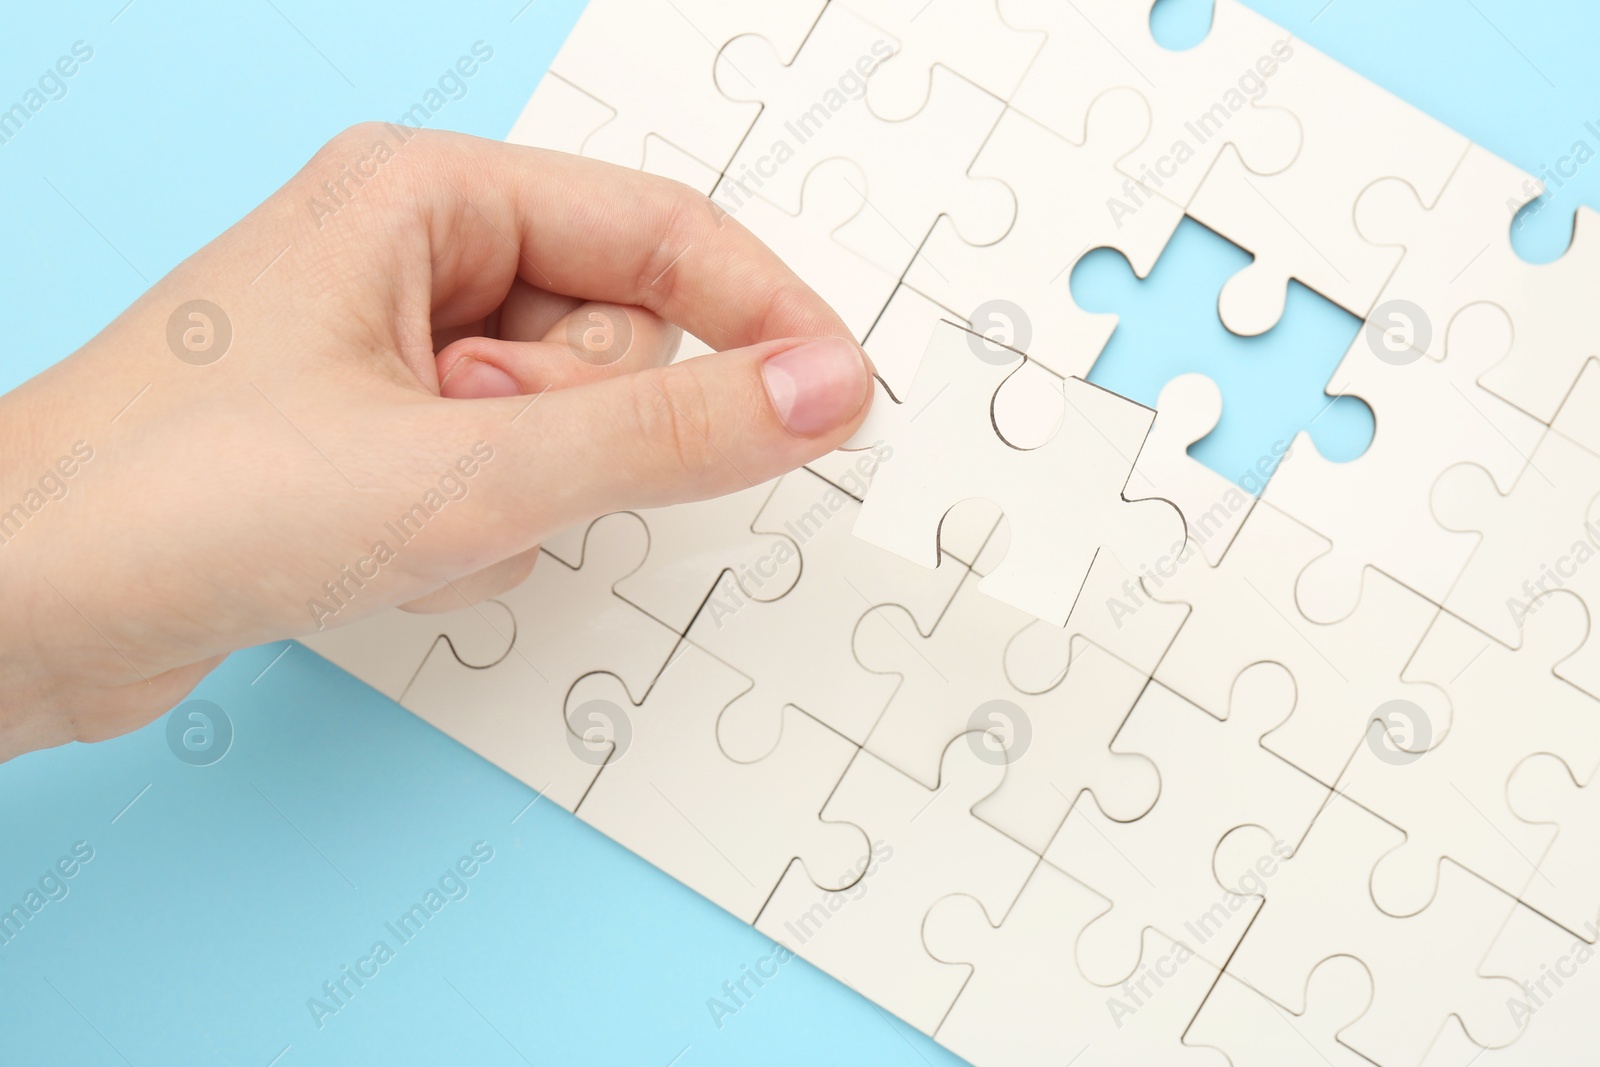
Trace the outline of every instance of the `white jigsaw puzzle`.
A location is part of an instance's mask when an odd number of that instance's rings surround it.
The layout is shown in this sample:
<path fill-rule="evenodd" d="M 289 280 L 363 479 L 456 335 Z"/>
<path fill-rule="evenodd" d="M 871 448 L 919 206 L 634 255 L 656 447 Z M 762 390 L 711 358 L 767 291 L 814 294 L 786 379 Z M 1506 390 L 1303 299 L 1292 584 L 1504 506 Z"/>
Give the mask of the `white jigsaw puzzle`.
<path fill-rule="evenodd" d="M 668 175 L 708 195 L 707 211 L 751 228 L 835 308 L 879 373 L 871 414 L 844 450 L 720 500 L 602 517 L 549 538 L 521 587 L 449 615 L 390 614 L 307 637 L 308 646 L 979 1067 L 1195 1064 L 1241 1067 L 1484 1067 L 1593 1061 L 1600 940 L 1600 645 L 1589 637 L 1600 599 L 1600 221 L 1582 207 L 1566 254 L 1532 266 L 1511 248 L 1512 215 L 1543 191 L 1533 177 L 1375 86 L 1235 0 L 1211 0 L 1209 32 L 1183 51 L 1157 44 L 1146 0 L 592 0 L 508 138 Z M 1085 252 L 1109 246 L 1146 275 L 1184 218 L 1197 219 L 1255 256 L 1220 292 L 1219 323 L 1247 335 L 1277 323 L 1291 279 L 1366 320 L 1325 389 L 1369 404 L 1377 430 L 1364 456 L 1333 463 L 1302 433 L 1257 501 L 1188 453 L 1230 418 L 1227 395 L 1202 374 L 1170 380 L 1154 411 L 1087 383 L 1117 319 L 1077 308 L 1066 282 Z M 712 348 L 686 337 L 679 360 Z"/>

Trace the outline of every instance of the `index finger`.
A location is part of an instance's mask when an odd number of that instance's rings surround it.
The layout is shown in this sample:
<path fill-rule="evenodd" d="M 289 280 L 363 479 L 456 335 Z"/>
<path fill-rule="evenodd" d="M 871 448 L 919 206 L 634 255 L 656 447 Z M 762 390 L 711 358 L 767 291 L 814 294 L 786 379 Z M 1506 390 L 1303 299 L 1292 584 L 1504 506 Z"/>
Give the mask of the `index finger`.
<path fill-rule="evenodd" d="M 417 162 L 406 168 L 409 219 L 390 233 L 399 241 L 426 239 L 432 268 L 427 306 L 468 322 L 494 310 L 517 275 L 536 287 L 569 296 L 646 307 L 717 348 L 740 347 L 773 338 L 852 334 L 836 313 L 757 238 L 708 197 L 679 182 L 572 155 L 445 132 L 405 130 L 411 136 L 401 151 Z M 396 137 L 390 126 L 370 135 Z M 408 220 L 417 223 L 415 232 L 406 234 Z"/>

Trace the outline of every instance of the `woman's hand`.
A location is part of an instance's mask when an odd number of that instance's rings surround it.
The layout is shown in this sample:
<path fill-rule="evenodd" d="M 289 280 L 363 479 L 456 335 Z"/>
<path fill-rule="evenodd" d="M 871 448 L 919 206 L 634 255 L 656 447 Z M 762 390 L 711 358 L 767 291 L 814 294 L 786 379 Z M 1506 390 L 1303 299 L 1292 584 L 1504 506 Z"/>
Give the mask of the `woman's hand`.
<path fill-rule="evenodd" d="M 871 397 L 867 362 L 838 317 L 751 234 L 686 186 L 588 160 L 458 135 L 369 124 L 339 134 L 269 200 L 174 270 L 78 352 L 0 400 L 0 572 L 8 601 L 0 625 L 0 758 L 72 740 L 97 740 L 135 729 L 175 704 L 230 650 L 341 624 L 395 605 L 447 610 L 505 591 L 528 575 L 542 537 L 609 511 L 702 499 L 764 481 L 832 450 L 857 427 Z M 682 327 L 721 351 L 669 367 Z"/>

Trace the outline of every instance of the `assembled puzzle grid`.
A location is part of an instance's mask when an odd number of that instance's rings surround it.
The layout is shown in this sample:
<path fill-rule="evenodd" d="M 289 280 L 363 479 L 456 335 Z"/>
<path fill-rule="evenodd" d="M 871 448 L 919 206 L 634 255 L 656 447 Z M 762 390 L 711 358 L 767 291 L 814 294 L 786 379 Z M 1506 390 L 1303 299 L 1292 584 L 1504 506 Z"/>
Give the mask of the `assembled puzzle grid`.
<path fill-rule="evenodd" d="M 307 644 L 745 921 L 981 1067 L 1014 1064 L 1553 1064 L 1593 1059 L 1600 901 L 1600 641 L 1588 633 L 1600 596 L 1600 314 L 1600 220 L 1582 208 L 1565 257 L 1533 267 L 1510 249 L 1511 214 L 1540 184 L 1232 0 L 1218 0 L 1202 43 L 1168 52 L 1150 35 L 1151 0 L 593 0 L 510 137 L 680 179 L 772 245 L 856 330 L 882 377 L 872 414 L 847 451 L 722 500 L 604 517 L 551 541 L 522 587 L 479 608 L 443 616 L 388 615 L 307 639 Z M 1370 404 L 1377 428 L 1365 455 L 1333 463 L 1300 435 L 1257 498 L 1188 455 L 1221 419 L 1227 399 L 1206 376 L 1175 376 L 1153 410 L 1086 382 L 1118 321 L 1073 302 L 1072 266 L 1093 249 L 1113 248 L 1143 280 L 1183 228 L 1200 224 L 1244 249 L 1250 263 L 1208 298 L 1235 335 L 1267 335 L 1300 285 L 1365 321 L 1325 390 Z"/>

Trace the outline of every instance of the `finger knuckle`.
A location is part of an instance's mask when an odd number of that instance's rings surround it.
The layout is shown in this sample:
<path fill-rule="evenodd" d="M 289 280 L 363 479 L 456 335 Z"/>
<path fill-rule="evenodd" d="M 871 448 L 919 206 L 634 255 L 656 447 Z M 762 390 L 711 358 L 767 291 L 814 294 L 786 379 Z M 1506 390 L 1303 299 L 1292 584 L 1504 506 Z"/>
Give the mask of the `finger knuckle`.
<path fill-rule="evenodd" d="M 644 372 L 634 376 L 633 402 L 641 438 L 649 448 L 657 449 L 673 466 L 676 472 L 691 475 L 703 472 L 715 457 L 708 436 L 709 401 L 706 386 L 697 371 L 685 363 L 657 373 Z"/>

